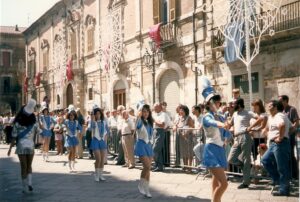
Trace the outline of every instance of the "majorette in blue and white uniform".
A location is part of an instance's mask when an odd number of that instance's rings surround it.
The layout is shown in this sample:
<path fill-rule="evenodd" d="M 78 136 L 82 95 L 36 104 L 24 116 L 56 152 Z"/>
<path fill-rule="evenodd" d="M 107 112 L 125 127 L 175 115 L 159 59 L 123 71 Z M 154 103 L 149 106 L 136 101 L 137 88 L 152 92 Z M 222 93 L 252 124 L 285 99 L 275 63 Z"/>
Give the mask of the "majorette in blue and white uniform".
<path fill-rule="evenodd" d="M 150 124 L 145 124 L 140 118 L 137 122 L 136 130 L 137 136 L 137 141 L 135 147 L 135 155 L 141 157 L 145 156 L 148 157 L 153 157 L 153 151 L 152 147 L 153 139 L 153 127 L 150 126 Z"/>
<path fill-rule="evenodd" d="M 106 136 L 109 135 L 109 130 L 107 122 L 105 120 L 101 120 L 93 121 L 91 120 L 89 124 L 88 129 L 89 130 L 92 132 L 92 137 L 93 137 L 90 145 L 90 149 L 93 150 L 106 150 L 107 148 L 106 140 Z M 100 108 L 96 106 L 93 107 L 94 116 L 99 109 L 100 112 Z"/>
<path fill-rule="evenodd" d="M 204 148 L 203 157 L 203 166 L 210 168 L 227 168 L 227 163 L 226 154 L 224 146 L 224 139 L 230 137 L 231 135 L 229 132 L 222 128 L 217 128 L 217 121 L 223 121 L 219 117 L 218 120 L 215 118 L 218 114 L 208 111 L 203 118 L 203 125 L 204 133 L 206 137 L 206 144 Z M 203 86 L 203 90 L 202 94 L 206 102 L 209 102 L 218 95 L 220 100 L 220 95 L 216 94 L 213 88 L 207 78 L 203 78 L 202 84 Z"/>
<path fill-rule="evenodd" d="M 46 103 L 44 102 L 41 104 L 42 106 L 41 110 L 42 114 L 40 117 L 40 121 L 39 119 L 41 125 L 43 126 L 41 134 L 44 137 L 51 137 L 52 135 L 52 133 L 51 128 L 55 125 L 55 121 L 54 120 L 49 114 L 49 110 Z M 47 110 L 48 110 L 48 114 L 46 115 L 44 115 L 44 111 Z"/>
<path fill-rule="evenodd" d="M 76 120 L 70 121 L 72 120 L 67 119 L 64 123 L 66 127 L 66 130 L 65 147 L 75 147 L 79 143 L 77 138 L 77 134 L 82 132 L 82 128 L 78 121 Z M 72 106 L 70 107 L 69 108 L 69 114 L 72 113 L 76 113 L 75 110 L 76 109 Z"/>

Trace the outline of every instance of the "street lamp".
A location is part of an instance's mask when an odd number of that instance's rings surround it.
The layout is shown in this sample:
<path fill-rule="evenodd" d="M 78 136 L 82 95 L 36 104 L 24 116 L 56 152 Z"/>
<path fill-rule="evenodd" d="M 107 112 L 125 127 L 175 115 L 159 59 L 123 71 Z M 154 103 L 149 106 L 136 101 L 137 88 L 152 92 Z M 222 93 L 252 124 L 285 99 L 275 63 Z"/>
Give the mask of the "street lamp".
<path fill-rule="evenodd" d="M 196 65 L 195 66 L 193 69 L 193 65 L 191 62 L 191 69 L 193 73 L 194 71 L 195 77 L 195 105 L 199 104 L 198 103 L 198 76 L 201 76 L 202 74 L 202 72 L 200 68 Z"/>
<path fill-rule="evenodd" d="M 163 51 L 159 48 L 156 45 L 153 41 L 150 41 L 149 44 L 151 52 L 150 54 L 147 48 L 146 51 L 145 55 L 144 53 L 143 60 L 145 65 L 148 69 L 152 71 L 152 87 L 153 93 L 153 105 L 155 102 L 155 78 L 156 70 L 155 66 L 156 64 L 160 64 L 163 60 Z"/>

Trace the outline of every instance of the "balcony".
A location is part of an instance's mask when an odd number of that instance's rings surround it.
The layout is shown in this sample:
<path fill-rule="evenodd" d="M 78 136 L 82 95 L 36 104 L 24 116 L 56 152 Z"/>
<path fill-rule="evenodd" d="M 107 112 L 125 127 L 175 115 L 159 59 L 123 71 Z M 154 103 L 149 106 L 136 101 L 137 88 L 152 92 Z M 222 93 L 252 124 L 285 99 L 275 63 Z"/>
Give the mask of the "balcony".
<path fill-rule="evenodd" d="M 162 25 L 160 29 L 160 35 L 162 40 L 161 43 L 161 48 L 163 49 L 173 45 L 176 44 L 176 27 L 174 23 L 169 23 Z"/>
<path fill-rule="evenodd" d="M 158 24 L 153 26 L 150 30 L 149 34 L 152 39 L 161 49 L 165 49 L 176 44 L 176 40 L 177 26 L 173 23 L 168 23 L 164 24 Z"/>
<path fill-rule="evenodd" d="M 275 38 L 280 38 L 293 35 L 298 35 L 299 37 L 300 32 L 299 27 L 300 29 L 300 0 L 297 1 L 283 6 L 281 6 L 275 19 L 273 23 L 270 27 L 263 35 L 262 41 L 268 39 L 269 34 L 270 30 L 274 30 L 276 34 L 272 37 Z M 212 29 L 212 48 L 215 49 L 220 49 L 221 45 L 222 47 L 225 41 L 225 38 L 218 28 L 217 27 Z M 260 15 L 264 16 L 265 12 Z M 261 20 L 260 24 L 264 23 Z"/>

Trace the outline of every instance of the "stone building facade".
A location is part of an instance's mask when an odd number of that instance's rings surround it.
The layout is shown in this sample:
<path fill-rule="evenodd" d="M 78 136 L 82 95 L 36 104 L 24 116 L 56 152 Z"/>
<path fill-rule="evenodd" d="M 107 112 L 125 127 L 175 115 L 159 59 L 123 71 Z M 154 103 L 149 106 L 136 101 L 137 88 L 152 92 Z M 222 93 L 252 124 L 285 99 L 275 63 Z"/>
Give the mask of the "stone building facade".
<path fill-rule="evenodd" d="M 220 93 L 225 101 L 231 100 L 231 89 L 238 86 L 242 91 L 242 96 L 247 98 L 247 94 L 243 92 L 245 81 L 246 68 L 238 61 L 227 65 L 224 61 L 224 51 L 222 47 L 222 40 L 214 29 L 213 16 L 218 15 L 204 10 L 206 1 L 198 0 L 130 0 L 62 0 L 51 8 L 24 32 L 26 41 L 26 62 L 28 85 L 28 92 L 27 97 L 34 96 L 40 103 L 46 94 L 51 100 L 50 105 L 51 109 L 67 107 L 71 103 L 85 111 L 89 110 L 95 102 L 107 109 L 112 109 L 121 104 L 133 108 L 139 100 L 144 99 L 148 103 L 167 101 L 169 109 L 173 114 L 178 103 L 186 104 L 190 107 L 203 101 L 199 87 L 199 75 L 207 75 Z M 253 62 L 254 81 L 256 86 L 254 95 L 260 97 L 264 100 L 268 100 L 282 93 L 288 94 L 291 98 L 291 104 L 300 109 L 299 98 L 299 67 L 300 63 L 297 59 L 300 50 L 299 43 L 300 14 L 296 13 L 286 21 L 292 21 L 294 25 L 282 29 L 272 37 L 265 37 L 261 49 L 261 53 Z M 153 47 L 159 47 L 163 55 L 163 60 L 156 63 L 154 75 L 152 62 L 148 67 L 143 59 L 146 53 L 151 53 L 150 41 Z M 294 1 L 293 7 L 300 6 L 299 1 Z M 292 2 L 284 1 L 284 5 Z M 288 9 L 294 8 L 290 5 Z"/>
<path fill-rule="evenodd" d="M 22 101 L 22 85 L 24 77 L 25 69 L 25 41 L 22 33 L 26 28 L 15 26 L 1 26 L 0 29 L 0 114 L 7 113 L 11 112 L 14 113 L 21 107 Z"/>

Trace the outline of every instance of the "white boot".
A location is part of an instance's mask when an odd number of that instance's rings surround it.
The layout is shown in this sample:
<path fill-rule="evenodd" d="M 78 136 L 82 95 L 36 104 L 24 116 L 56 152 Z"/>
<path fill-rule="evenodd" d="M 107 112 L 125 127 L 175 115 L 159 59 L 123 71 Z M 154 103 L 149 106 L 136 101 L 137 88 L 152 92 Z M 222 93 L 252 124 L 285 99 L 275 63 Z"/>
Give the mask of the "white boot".
<path fill-rule="evenodd" d="M 46 161 L 46 156 L 44 151 L 42 155 L 43 155 L 43 161 Z"/>
<path fill-rule="evenodd" d="M 106 181 L 106 180 L 103 175 L 103 168 L 98 169 L 100 170 L 99 175 L 100 180 L 102 181 Z"/>
<path fill-rule="evenodd" d="M 27 178 L 23 179 L 22 180 L 23 193 L 26 193 L 24 194 L 29 193 L 27 181 Z"/>
<path fill-rule="evenodd" d="M 75 161 L 71 161 L 72 165 L 72 168 L 74 172 L 75 170 Z"/>
<path fill-rule="evenodd" d="M 28 174 L 28 179 L 27 177 L 28 181 L 28 187 L 29 191 L 33 191 L 32 182 L 32 174 L 30 174 L 32 173 Z"/>
<path fill-rule="evenodd" d="M 149 183 L 149 181 L 145 181 L 145 185 L 144 183 L 145 186 L 144 186 L 146 194 L 147 199 L 148 198 L 152 198 L 152 196 L 150 192 Z"/>
<path fill-rule="evenodd" d="M 73 168 L 72 167 L 71 162 L 70 160 L 68 164 L 69 166 L 69 171 L 70 173 L 73 172 Z"/>
<path fill-rule="evenodd" d="M 49 153 L 47 151 L 46 156 L 46 162 L 50 161 L 49 160 Z"/>
<path fill-rule="evenodd" d="M 95 171 L 94 178 L 96 182 L 99 182 L 100 169 L 99 168 L 95 168 Z"/>
<path fill-rule="evenodd" d="M 145 188 L 144 190 L 145 179 L 141 178 L 139 183 L 138 186 L 139 191 L 142 195 L 146 195 Z"/>

